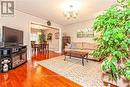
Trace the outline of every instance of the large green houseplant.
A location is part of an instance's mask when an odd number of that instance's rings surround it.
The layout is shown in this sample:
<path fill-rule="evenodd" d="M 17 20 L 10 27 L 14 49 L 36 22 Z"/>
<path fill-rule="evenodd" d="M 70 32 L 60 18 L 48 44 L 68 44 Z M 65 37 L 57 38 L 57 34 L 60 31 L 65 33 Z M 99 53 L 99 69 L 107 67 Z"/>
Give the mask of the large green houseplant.
<path fill-rule="evenodd" d="M 45 34 L 43 30 L 42 29 L 38 35 L 38 39 L 39 43 L 43 43 L 46 42 L 46 38 Z"/>
<path fill-rule="evenodd" d="M 98 33 L 100 33 L 100 36 L 94 39 L 97 41 L 98 45 L 97 49 L 93 52 L 93 55 L 96 57 L 100 58 L 104 58 L 103 62 L 101 66 L 101 68 L 104 72 L 108 74 L 110 78 L 115 80 L 116 82 L 119 77 L 122 77 L 128 80 L 130 80 L 130 0 L 117 0 L 118 4 L 112 6 L 108 9 L 102 14 L 96 17 L 93 27 L 94 27 L 94 31 L 95 31 Z"/>

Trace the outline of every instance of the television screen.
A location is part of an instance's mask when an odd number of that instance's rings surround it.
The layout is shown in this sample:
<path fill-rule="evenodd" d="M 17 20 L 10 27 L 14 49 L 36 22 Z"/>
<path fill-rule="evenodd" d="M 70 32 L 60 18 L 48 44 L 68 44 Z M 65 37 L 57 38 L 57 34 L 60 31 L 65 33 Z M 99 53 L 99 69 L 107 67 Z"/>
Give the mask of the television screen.
<path fill-rule="evenodd" d="M 5 44 L 12 43 L 19 44 L 23 44 L 23 31 L 18 30 L 11 28 L 3 26 L 3 32 L 2 37 L 3 35 L 2 39 L 3 37 L 3 41 Z"/>

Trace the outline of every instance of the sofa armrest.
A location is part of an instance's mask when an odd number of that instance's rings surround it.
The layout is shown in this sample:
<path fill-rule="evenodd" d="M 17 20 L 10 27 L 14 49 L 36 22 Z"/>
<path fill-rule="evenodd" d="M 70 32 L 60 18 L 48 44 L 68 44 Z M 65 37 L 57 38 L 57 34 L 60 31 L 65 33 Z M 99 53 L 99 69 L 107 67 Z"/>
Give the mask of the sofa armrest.
<path fill-rule="evenodd" d="M 69 46 L 65 46 L 65 49 L 69 49 Z"/>
<path fill-rule="evenodd" d="M 65 49 L 71 49 L 71 44 L 67 43 L 67 46 L 66 44 Z"/>

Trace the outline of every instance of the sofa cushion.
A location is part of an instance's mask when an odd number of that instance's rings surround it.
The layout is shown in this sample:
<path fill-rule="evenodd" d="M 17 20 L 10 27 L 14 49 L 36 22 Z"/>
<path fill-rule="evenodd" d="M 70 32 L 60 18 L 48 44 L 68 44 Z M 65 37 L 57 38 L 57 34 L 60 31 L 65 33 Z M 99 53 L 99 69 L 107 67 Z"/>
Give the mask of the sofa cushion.
<path fill-rule="evenodd" d="M 74 49 L 82 49 L 82 43 L 80 42 L 72 42 L 71 44 L 71 48 Z"/>
<path fill-rule="evenodd" d="M 82 49 L 83 47 L 81 42 L 77 42 L 76 45 L 77 50 L 78 49 Z"/>
<path fill-rule="evenodd" d="M 76 43 L 72 42 L 71 45 L 71 49 L 75 49 L 76 47 Z"/>
<path fill-rule="evenodd" d="M 70 49 L 71 48 L 71 44 L 67 43 L 67 46 L 64 47 L 68 49 L 69 48 Z"/>
<path fill-rule="evenodd" d="M 83 49 L 92 50 L 96 49 L 97 45 L 96 47 L 96 44 L 92 43 L 83 42 Z"/>

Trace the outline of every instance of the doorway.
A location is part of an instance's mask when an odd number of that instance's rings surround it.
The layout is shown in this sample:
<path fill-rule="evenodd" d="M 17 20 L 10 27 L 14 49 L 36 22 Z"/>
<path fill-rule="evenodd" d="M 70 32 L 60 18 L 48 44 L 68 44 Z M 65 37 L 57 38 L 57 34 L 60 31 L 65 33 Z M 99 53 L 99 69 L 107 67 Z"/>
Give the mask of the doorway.
<path fill-rule="evenodd" d="M 59 29 L 47 26 L 35 23 L 31 23 L 31 36 L 30 34 L 31 42 L 31 46 L 32 50 L 33 48 L 32 44 L 36 43 L 37 44 L 44 42 L 47 42 L 45 43 L 49 44 L 49 51 L 57 52 L 61 51 L 60 50 L 59 46 L 60 48 L 60 30 Z"/>

